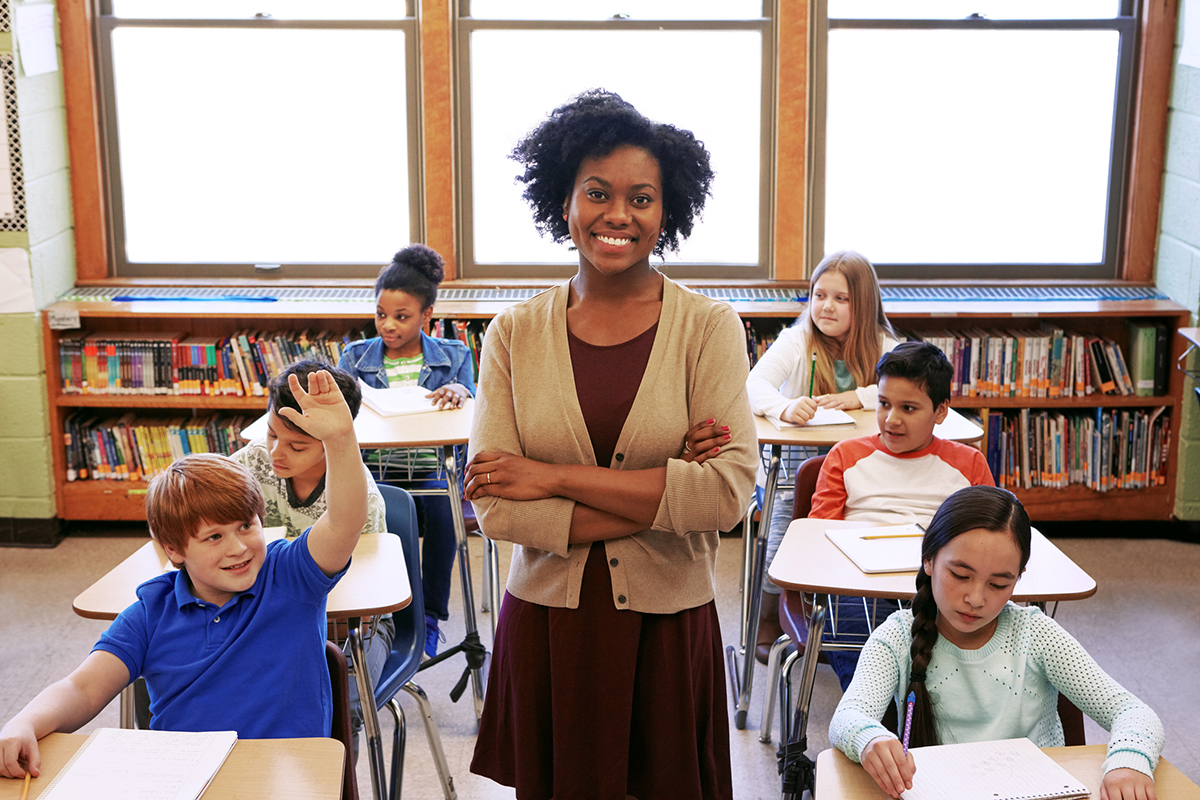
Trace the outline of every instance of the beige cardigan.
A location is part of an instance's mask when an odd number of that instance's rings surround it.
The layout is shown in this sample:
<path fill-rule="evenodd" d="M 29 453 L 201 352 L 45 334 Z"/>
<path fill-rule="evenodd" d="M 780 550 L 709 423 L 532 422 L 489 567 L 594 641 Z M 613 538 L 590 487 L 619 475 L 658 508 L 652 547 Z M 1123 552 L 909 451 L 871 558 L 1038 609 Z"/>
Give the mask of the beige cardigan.
<path fill-rule="evenodd" d="M 640 388 L 618 440 L 611 468 L 636 470 L 667 466 L 666 488 L 653 526 L 635 535 L 603 542 L 612 580 L 614 606 L 646 613 L 672 613 L 706 604 L 715 597 L 715 560 L 720 530 L 731 530 L 744 515 L 754 484 L 758 448 L 745 388 L 748 367 L 743 326 L 733 309 L 664 279 L 659 325 Z M 489 325 L 481 360 L 479 387 L 470 442 L 471 453 L 497 451 L 519 454 L 546 463 L 597 465 L 575 390 L 566 326 L 569 286 L 564 283 L 503 312 Z M 491 538 L 515 543 L 507 590 L 525 601 L 553 607 L 577 608 L 589 544 L 568 545 L 574 501 L 562 496 L 528 502 L 485 497 L 473 503 L 483 531 Z M 731 429 L 732 441 L 703 465 L 678 460 L 685 432 L 694 424 L 713 417 Z"/>

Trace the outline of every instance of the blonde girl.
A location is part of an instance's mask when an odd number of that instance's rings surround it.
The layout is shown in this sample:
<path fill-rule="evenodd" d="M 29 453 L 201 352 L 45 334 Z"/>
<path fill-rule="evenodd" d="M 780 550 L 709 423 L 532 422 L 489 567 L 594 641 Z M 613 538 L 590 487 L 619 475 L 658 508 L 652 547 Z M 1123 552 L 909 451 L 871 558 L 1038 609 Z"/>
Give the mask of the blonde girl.
<path fill-rule="evenodd" d="M 884 352 L 889 352 L 899 343 L 883 309 L 880 289 L 873 266 L 862 254 L 848 250 L 833 253 L 821 261 L 811 277 L 809 303 L 795 324 L 783 331 L 751 371 L 746 386 L 753 413 L 799 425 L 807 424 L 819 407 L 838 409 L 874 409 L 877 403 L 875 365 Z M 783 633 L 778 618 L 779 588 L 768 580 L 764 571 L 763 590 L 755 657 L 765 665 L 771 644 Z M 776 499 L 769 530 L 766 565 L 770 565 L 790 518 L 792 503 L 791 492 L 781 492 Z M 762 504 L 766 473 L 760 468 L 758 474 L 758 500 Z"/>
<path fill-rule="evenodd" d="M 1035 607 L 1018 607 L 1009 601 L 1030 556 L 1031 531 L 1027 515 L 1018 499 L 1003 489 L 976 485 L 954 492 L 935 513 L 922 542 L 922 561 L 911 609 L 895 612 L 869 636 L 855 674 L 830 723 L 829 741 L 866 769 L 880 787 L 895 798 L 911 787 L 916 768 L 912 753 L 905 754 L 898 738 L 879 723 L 889 703 L 901 704 L 911 690 L 916 696 L 909 747 L 1026 737 L 1041 747 L 1063 746 L 1064 736 L 1057 709 L 1059 691 L 1111 733 L 1100 796 L 1104 800 L 1155 800 L 1153 775 L 1164 741 L 1162 723 L 1153 711 L 1110 677 L 1060 625 Z"/>

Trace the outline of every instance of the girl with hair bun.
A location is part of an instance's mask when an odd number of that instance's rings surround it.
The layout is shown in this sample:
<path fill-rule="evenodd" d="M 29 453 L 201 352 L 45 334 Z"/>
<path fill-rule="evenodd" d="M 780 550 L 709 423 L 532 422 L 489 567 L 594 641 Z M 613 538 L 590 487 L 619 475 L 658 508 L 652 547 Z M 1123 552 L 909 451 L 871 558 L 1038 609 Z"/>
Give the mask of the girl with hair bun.
<path fill-rule="evenodd" d="M 574 278 L 499 314 L 489 328 L 482 356 L 466 490 L 487 536 L 515 543 L 471 770 L 515 789 L 521 800 L 560 798 L 727 800 L 733 796 L 722 640 L 715 603 L 715 562 L 720 533 L 739 522 L 753 489 L 756 441 L 744 384 L 748 371 L 742 324 L 731 308 L 676 284 L 651 265 L 651 256 L 677 247 L 703 206 L 713 176 L 706 149 L 690 132 L 649 120 L 616 94 L 596 90 L 559 107 L 513 150 L 538 229 L 559 242 L 572 242 L 579 256 Z"/>
<path fill-rule="evenodd" d="M 444 261 L 435 250 L 420 244 L 412 244 L 395 254 L 390 264 L 382 269 L 375 284 L 377 337 L 352 343 L 344 350 L 338 366 L 373 388 L 416 385 L 428 389 L 432 406 L 458 408 L 474 394 L 473 363 L 469 348 L 459 340 L 431 337 L 423 331 L 431 320 L 439 284 L 444 276 Z M 445 641 L 438 624 L 449 617 L 449 599 L 456 544 L 449 498 L 441 495 L 415 495 L 414 500 L 422 533 L 422 576 L 426 623 L 425 654 L 434 657 L 439 641 Z M 445 488 L 445 481 L 436 479 L 436 465 L 430 463 L 430 473 L 410 486 L 417 488 Z"/>
<path fill-rule="evenodd" d="M 1056 710 L 1060 692 L 1111 734 L 1100 797 L 1104 800 L 1154 800 L 1153 772 L 1165 741 L 1162 723 L 1153 711 L 1109 676 L 1068 632 L 1034 606 L 1018 607 L 1009 601 L 1030 557 L 1031 528 L 1021 502 L 1008 491 L 988 486 L 973 486 L 956 491 L 939 507 L 922 540 L 922 561 L 911 609 L 894 613 L 867 639 L 855 674 L 830 723 L 830 741 L 854 761 L 861 763 L 881 789 L 896 797 L 911 787 L 916 764 L 911 753 L 906 755 L 896 735 L 879 724 L 889 702 L 895 702 L 903 720 L 910 690 L 915 696 L 909 747 L 1027 737 L 1040 747 L 1064 746 L 1064 732 Z"/>

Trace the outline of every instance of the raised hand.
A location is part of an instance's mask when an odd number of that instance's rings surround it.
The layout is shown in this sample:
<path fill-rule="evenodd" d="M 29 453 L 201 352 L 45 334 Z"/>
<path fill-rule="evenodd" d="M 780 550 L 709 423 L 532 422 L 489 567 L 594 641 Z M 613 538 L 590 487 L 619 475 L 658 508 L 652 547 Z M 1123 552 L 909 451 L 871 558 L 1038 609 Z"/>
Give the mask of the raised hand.
<path fill-rule="evenodd" d="M 301 385 L 295 374 L 289 375 L 289 385 L 303 413 L 287 407 L 280 408 L 277 413 L 300 428 L 306 433 L 321 441 L 353 433 L 353 418 L 340 390 L 332 376 L 324 370 L 309 374 L 307 392 Z"/>

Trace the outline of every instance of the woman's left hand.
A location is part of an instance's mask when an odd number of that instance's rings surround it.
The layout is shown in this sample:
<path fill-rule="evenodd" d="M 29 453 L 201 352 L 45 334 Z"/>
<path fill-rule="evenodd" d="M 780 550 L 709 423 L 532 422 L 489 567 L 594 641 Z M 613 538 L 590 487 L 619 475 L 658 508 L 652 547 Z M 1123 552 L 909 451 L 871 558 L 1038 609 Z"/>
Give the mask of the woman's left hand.
<path fill-rule="evenodd" d="M 842 410 L 850 410 L 862 408 L 862 404 L 855 390 L 850 390 L 840 393 L 823 395 L 816 398 L 818 407 Z"/>
<path fill-rule="evenodd" d="M 425 396 L 431 399 L 431 404 L 437 405 L 439 409 L 452 408 L 460 408 L 469 396 L 468 390 L 460 384 L 452 383 L 443 386 L 429 393 Z"/>
<path fill-rule="evenodd" d="M 1100 792 L 1100 800 L 1156 800 L 1154 781 L 1151 777 L 1137 770 L 1126 768 L 1112 769 L 1103 776 Z"/>
<path fill-rule="evenodd" d="M 678 457 L 684 461 L 702 464 L 709 458 L 719 453 L 720 447 L 729 443 L 731 439 L 728 426 L 718 425 L 714 419 L 709 419 L 690 428 L 686 433 L 684 437 L 683 449 Z"/>
<path fill-rule="evenodd" d="M 464 495 L 467 500 L 474 500 L 481 497 L 490 496 L 513 500 L 536 500 L 556 496 L 553 488 L 554 466 L 520 456 L 505 453 L 483 452 L 475 455 L 468 464 L 464 478 Z"/>

